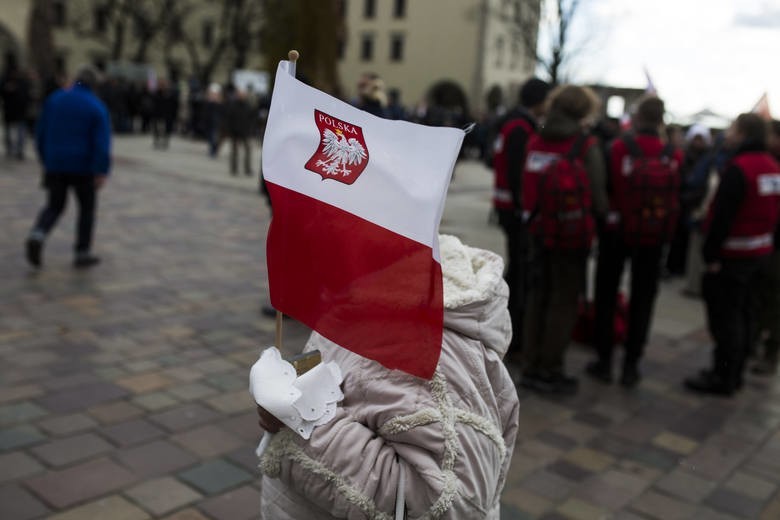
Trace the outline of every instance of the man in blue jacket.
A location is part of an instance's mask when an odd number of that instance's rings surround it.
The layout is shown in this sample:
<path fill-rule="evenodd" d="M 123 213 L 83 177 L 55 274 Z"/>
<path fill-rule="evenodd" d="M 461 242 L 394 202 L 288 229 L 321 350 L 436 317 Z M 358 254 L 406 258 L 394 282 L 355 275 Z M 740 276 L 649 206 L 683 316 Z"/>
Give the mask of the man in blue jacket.
<path fill-rule="evenodd" d="M 46 100 L 37 125 L 36 134 L 38 153 L 44 169 L 44 184 L 48 194 L 47 204 L 40 213 L 26 244 L 27 260 L 35 267 L 40 267 L 43 243 L 47 235 L 56 223 L 66 205 L 68 188 L 72 188 L 75 193 L 79 207 L 74 266 L 78 268 L 91 267 L 99 262 L 99 258 L 90 253 L 96 205 L 96 192 L 105 182 L 110 169 L 111 126 L 107 109 L 93 92 L 98 78 L 96 71 L 89 67 L 83 67 L 78 73 L 73 87 L 56 91 Z"/>

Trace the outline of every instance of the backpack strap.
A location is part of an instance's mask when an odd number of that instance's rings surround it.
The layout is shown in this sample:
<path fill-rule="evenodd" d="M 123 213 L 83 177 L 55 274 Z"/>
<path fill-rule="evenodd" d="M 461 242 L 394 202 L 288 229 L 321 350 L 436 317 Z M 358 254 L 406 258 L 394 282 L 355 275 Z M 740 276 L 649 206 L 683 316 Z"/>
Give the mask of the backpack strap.
<path fill-rule="evenodd" d="M 640 158 L 644 155 L 641 149 L 635 139 L 634 135 L 628 133 L 623 136 L 622 139 L 630 155 L 635 158 Z"/>
<path fill-rule="evenodd" d="M 571 148 L 566 156 L 570 162 L 575 160 L 581 157 L 587 140 L 587 136 L 583 133 L 580 133 L 576 138 Z"/>

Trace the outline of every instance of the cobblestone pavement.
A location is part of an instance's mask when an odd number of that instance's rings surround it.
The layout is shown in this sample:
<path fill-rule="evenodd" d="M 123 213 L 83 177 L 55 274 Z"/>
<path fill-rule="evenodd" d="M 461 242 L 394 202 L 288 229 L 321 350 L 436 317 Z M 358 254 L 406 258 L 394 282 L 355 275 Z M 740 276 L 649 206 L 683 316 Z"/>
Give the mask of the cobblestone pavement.
<path fill-rule="evenodd" d="M 0 215 L 6 231 L 0 235 L 0 518 L 5 519 L 241 519 L 258 517 L 259 484 L 253 450 L 260 437 L 247 387 L 248 369 L 261 348 L 273 342 L 273 321 L 259 316 L 266 294 L 264 240 L 269 214 L 256 192 L 256 179 L 227 177 L 225 162 L 206 159 L 204 145 L 174 140 L 170 152 L 153 151 L 147 139 L 123 138 L 116 141 L 116 172 L 100 198 L 95 250 L 104 262 L 89 273 L 70 268 L 74 213 L 72 204 L 46 245 L 43 271 L 31 272 L 22 259 L 22 242 L 43 199 L 35 163 L 0 162 Z M 641 387 L 632 393 L 583 381 L 580 393 L 574 398 L 548 400 L 522 393 L 521 432 L 504 496 L 503 519 L 675 518 L 780 518 L 780 387 L 775 380 L 749 378 L 744 392 L 732 400 L 697 398 L 680 391 L 680 378 L 706 364 L 709 353 L 699 302 L 679 298 L 677 284 L 664 285 Z M 475 245 L 502 251 L 501 235 L 487 223 L 489 175 L 473 162 L 459 166 L 442 227 Z M 300 349 L 308 331 L 288 319 L 285 334 L 287 352 Z M 570 357 L 571 373 L 581 373 L 588 352 L 575 346 Z"/>

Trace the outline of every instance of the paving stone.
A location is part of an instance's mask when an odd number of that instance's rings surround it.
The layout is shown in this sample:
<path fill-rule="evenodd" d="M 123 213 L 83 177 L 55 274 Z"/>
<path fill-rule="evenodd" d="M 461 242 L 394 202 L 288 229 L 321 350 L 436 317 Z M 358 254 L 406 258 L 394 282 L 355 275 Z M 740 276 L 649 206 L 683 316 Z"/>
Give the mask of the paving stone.
<path fill-rule="evenodd" d="M 601 472 L 614 463 L 614 458 L 607 454 L 589 448 L 581 447 L 570 452 L 566 455 L 565 460 L 580 467 L 592 472 Z"/>
<path fill-rule="evenodd" d="M 120 447 L 128 446 L 144 442 L 164 436 L 165 432 L 160 428 L 143 419 L 136 419 L 105 427 L 101 433 Z"/>
<path fill-rule="evenodd" d="M 21 451 L 17 451 L 0 455 L 0 483 L 4 483 L 10 481 L 30 476 L 42 471 L 43 467 L 38 462 Z"/>
<path fill-rule="evenodd" d="M 150 518 L 144 511 L 120 496 L 115 495 L 108 497 L 99 499 L 56 515 L 49 517 L 49 520 L 103 520 L 107 519 L 116 520 L 142 520 Z"/>
<path fill-rule="evenodd" d="M 4 387 L 2 392 L 0 392 L 0 404 L 4 404 L 20 400 L 36 397 L 44 393 L 44 390 L 39 385 L 33 384 L 25 384 L 27 385 L 22 385 L 10 387 Z"/>
<path fill-rule="evenodd" d="M 592 472 L 580 466 L 564 460 L 559 460 L 547 467 L 549 471 L 567 479 L 577 482 L 583 481 L 592 474 Z"/>
<path fill-rule="evenodd" d="M 746 457 L 751 450 L 751 446 L 736 439 L 717 435 L 709 440 L 690 456 L 681 462 L 682 466 L 700 476 L 714 480 L 720 480 L 733 471 Z"/>
<path fill-rule="evenodd" d="M 693 519 L 712 520 L 742 520 L 747 517 L 741 516 L 735 516 L 721 511 L 717 511 L 710 507 L 700 505 L 694 513 L 692 517 Z"/>
<path fill-rule="evenodd" d="M 259 461 L 255 453 L 256 445 L 242 445 L 241 447 L 225 455 L 225 456 L 229 461 L 237 464 L 251 473 L 257 473 Z"/>
<path fill-rule="evenodd" d="M 51 466 L 62 466 L 108 452 L 113 449 L 110 444 L 98 436 L 92 433 L 87 433 L 60 439 L 36 447 L 31 450 L 36 456 Z"/>
<path fill-rule="evenodd" d="M 197 383 L 188 383 L 190 384 L 178 385 L 173 386 L 167 391 L 171 394 L 175 396 L 182 401 L 190 401 L 197 400 L 214 395 L 217 391 L 205 384 Z"/>
<path fill-rule="evenodd" d="M 566 436 L 550 431 L 546 431 L 537 435 L 536 439 L 547 444 L 564 451 L 567 451 L 577 446 L 577 442 Z"/>
<path fill-rule="evenodd" d="M 554 503 L 550 500 L 520 487 L 513 489 L 511 493 L 504 493 L 503 501 L 524 513 L 528 514 L 533 518 L 538 518 L 548 511 L 553 508 Z"/>
<path fill-rule="evenodd" d="M 648 517 L 660 520 L 679 520 L 691 518 L 696 509 L 695 505 L 649 490 L 631 503 L 631 508 Z"/>
<path fill-rule="evenodd" d="M 211 520 L 195 509 L 189 508 L 166 517 L 162 520 Z"/>
<path fill-rule="evenodd" d="M 199 380 L 203 377 L 203 373 L 190 367 L 175 366 L 177 367 L 170 368 L 163 371 L 163 374 L 167 377 L 183 382 L 191 382 Z"/>
<path fill-rule="evenodd" d="M 767 504 L 761 513 L 760 520 L 775 520 L 780 518 L 780 496 L 776 496 L 772 501 Z"/>
<path fill-rule="evenodd" d="M 51 471 L 39 477 L 35 477 L 26 481 L 26 485 L 37 495 L 54 507 L 62 509 L 116 490 L 131 483 L 135 478 L 128 470 L 107 459 L 102 458 L 57 471 Z"/>
<path fill-rule="evenodd" d="M 146 444 L 121 450 L 116 455 L 116 460 L 129 469 L 141 479 L 173 472 L 195 464 L 197 459 L 179 447 L 165 440 L 157 440 Z"/>
<path fill-rule="evenodd" d="M 601 520 L 607 516 L 607 511 L 595 505 L 580 499 L 571 498 L 558 507 L 557 511 L 574 520 Z"/>
<path fill-rule="evenodd" d="M 228 361 L 222 358 L 214 358 L 210 359 L 204 360 L 198 362 L 193 365 L 194 369 L 205 374 L 212 374 L 222 372 L 226 372 L 238 368 L 238 366 L 235 362 Z"/>
<path fill-rule="evenodd" d="M 214 387 L 226 392 L 235 391 L 242 389 L 246 390 L 247 384 L 247 377 L 245 372 L 241 378 L 238 374 L 230 373 L 221 373 L 217 374 L 213 374 L 209 375 L 205 378 L 205 382 Z"/>
<path fill-rule="evenodd" d="M 532 520 L 536 517 L 530 513 L 521 510 L 512 505 L 502 501 L 500 509 L 500 520 Z"/>
<path fill-rule="evenodd" d="M 198 404 L 192 403 L 181 406 L 159 413 L 150 416 L 149 419 L 154 422 L 161 425 L 169 431 L 180 432 L 211 421 L 218 417 L 216 413 Z"/>
<path fill-rule="evenodd" d="M 47 507 L 29 493 L 17 485 L 0 486 L 0 518 L 11 520 L 26 520 L 40 517 L 50 511 Z"/>
<path fill-rule="evenodd" d="M 219 423 L 220 426 L 246 442 L 256 444 L 260 439 L 262 435 L 258 423 L 258 419 L 256 409 L 249 412 L 235 416 L 227 420 Z"/>
<path fill-rule="evenodd" d="M 206 400 L 209 406 L 224 414 L 231 414 L 256 409 L 256 404 L 246 389 L 244 387 L 241 391 L 226 393 L 210 398 Z"/>
<path fill-rule="evenodd" d="M 0 451 L 8 451 L 38 443 L 46 438 L 35 428 L 28 425 L 24 425 L 0 430 Z"/>
<path fill-rule="evenodd" d="M 73 412 L 84 409 L 103 403 L 121 398 L 127 396 L 127 391 L 116 385 L 106 382 L 97 382 L 60 391 L 51 393 L 37 400 L 44 408 L 56 413 L 66 413 Z"/>
<path fill-rule="evenodd" d="M 245 520 L 257 518 L 260 501 L 260 492 L 254 488 L 249 486 L 245 486 L 240 488 L 206 500 L 198 505 L 200 509 L 217 520 Z"/>
<path fill-rule="evenodd" d="M 661 490 L 666 494 L 677 497 L 691 503 L 699 503 L 717 487 L 717 483 L 707 479 L 698 476 L 682 469 L 676 469 L 661 478 L 654 486 Z"/>
<path fill-rule="evenodd" d="M 90 429 L 96 426 L 97 422 L 89 416 L 79 413 L 48 418 L 41 421 L 38 424 L 42 429 L 51 434 L 56 435 L 66 435 Z"/>
<path fill-rule="evenodd" d="M 662 448 L 652 445 L 645 445 L 638 448 L 635 452 L 630 454 L 628 458 L 648 466 L 656 468 L 662 471 L 668 471 L 679 465 L 682 459 L 680 455 Z"/>
<path fill-rule="evenodd" d="M 135 394 L 140 394 L 165 388 L 171 384 L 171 380 L 158 373 L 153 372 L 145 374 L 138 374 L 122 378 L 117 380 L 117 384 L 122 387 Z"/>
<path fill-rule="evenodd" d="M 612 420 L 609 416 L 593 411 L 580 412 L 574 416 L 574 419 L 578 421 L 589 425 L 598 429 L 603 429 L 612 424 Z"/>
<path fill-rule="evenodd" d="M 731 490 L 756 500 L 763 501 L 767 500 L 774 494 L 778 487 L 776 484 L 742 472 L 737 472 L 726 482 L 725 487 Z"/>
<path fill-rule="evenodd" d="M 200 499 L 201 495 L 172 477 L 164 477 L 144 482 L 128 490 L 124 493 L 148 511 L 156 515 L 163 515 Z M 259 500 L 255 505 L 255 514 L 259 508 Z"/>
<path fill-rule="evenodd" d="M 122 400 L 96 406 L 89 409 L 88 413 L 99 421 L 104 424 L 111 424 L 128 420 L 142 415 L 143 411 L 140 407 L 126 401 Z"/>
<path fill-rule="evenodd" d="M 749 518 L 757 518 L 763 508 L 765 500 L 757 500 L 748 496 L 728 488 L 717 489 L 705 499 L 704 503 L 712 507 L 717 510 L 724 511 L 728 513 Z"/>
<path fill-rule="evenodd" d="M 650 483 L 636 476 L 624 471 L 612 469 L 602 474 L 595 475 L 577 488 L 573 496 L 577 498 L 610 511 L 618 511 L 632 500 L 646 490 Z"/>
<path fill-rule="evenodd" d="M 180 478 L 207 494 L 216 494 L 252 480 L 252 475 L 232 464 L 220 459 L 216 459 L 204 463 L 196 467 L 178 474 Z"/>
<path fill-rule="evenodd" d="M 235 449 L 242 445 L 242 441 L 226 431 L 214 425 L 207 425 L 172 436 L 171 440 L 202 458 L 209 458 L 226 453 Z"/>
<path fill-rule="evenodd" d="M 165 392 L 152 392 L 150 393 L 137 396 L 132 399 L 133 402 L 148 411 L 155 412 L 170 407 L 179 403 L 179 401 L 167 393 Z"/>
<path fill-rule="evenodd" d="M 0 426 L 4 427 L 16 423 L 32 421 L 47 414 L 47 412 L 39 406 L 31 402 L 23 402 L 0 406 Z"/>
<path fill-rule="evenodd" d="M 590 440 L 587 445 L 587 446 L 593 449 L 607 454 L 617 458 L 621 458 L 633 452 L 637 449 L 637 444 L 612 434 L 604 433 Z"/>
<path fill-rule="evenodd" d="M 700 444 L 692 439 L 673 433 L 667 431 L 661 433 L 652 439 L 653 444 L 672 452 L 683 455 L 688 455 L 694 452 Z"/>
<path fill-rule="evenodd" d="M 531 474 L 520 483 L 522 488 L 554 502 L 558 502 L 566 498 L 576 486 L 575 482 L 558 474 L 552 472 L 545 469 L 541 469 Z"/>

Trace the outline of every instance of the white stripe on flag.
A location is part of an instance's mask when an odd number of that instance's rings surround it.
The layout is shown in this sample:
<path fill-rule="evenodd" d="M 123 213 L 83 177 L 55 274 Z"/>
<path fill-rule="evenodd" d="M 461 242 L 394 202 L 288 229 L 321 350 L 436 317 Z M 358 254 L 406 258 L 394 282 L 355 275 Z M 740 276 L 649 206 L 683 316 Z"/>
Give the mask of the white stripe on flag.
<path fill-rule="evenodd" d="M 437 234 L 447 190 L 456 158 L 465 133 L 460 129 L 427 127 L 406 122 L 381 119 L 307 86 L 288 74 L 288 61 L 279 63 L 274 90 L 274 101 L 270 110 L 263 148 L 263 174 L 268 181 L 334 206 L 434 249 L 434 258 L 439 259 Z M 361 128 L 368 154 L 368 163 L 354 184 L 345 184 L 330 178 L 326 179 L 304 167 L 320 146 L 322 137 L 315 121 L 315 110 Z"/>

